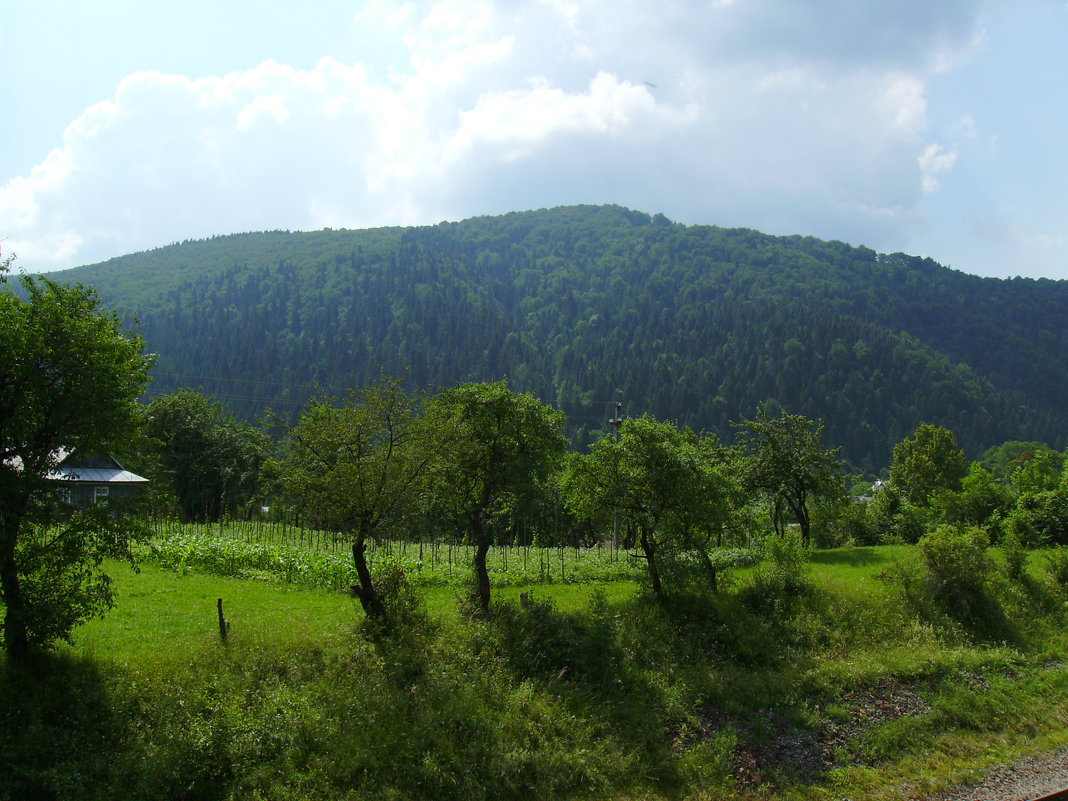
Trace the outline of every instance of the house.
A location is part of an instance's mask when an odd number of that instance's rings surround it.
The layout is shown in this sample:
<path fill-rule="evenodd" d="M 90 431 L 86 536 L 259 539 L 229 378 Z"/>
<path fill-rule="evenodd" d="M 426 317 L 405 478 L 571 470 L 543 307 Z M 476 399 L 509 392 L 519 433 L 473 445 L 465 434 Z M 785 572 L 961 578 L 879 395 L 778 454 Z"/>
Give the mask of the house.
<path fill-rule="evenodd" d="M 126 470 L 111 455 L 83 457 L 72 453 L 64 457 L 48 478 L 61 483 L 61 499 L 66 506 L 83 507 L 102 500 L 121 501 L 131 498 L 150 483 L 147 479 Z"/>

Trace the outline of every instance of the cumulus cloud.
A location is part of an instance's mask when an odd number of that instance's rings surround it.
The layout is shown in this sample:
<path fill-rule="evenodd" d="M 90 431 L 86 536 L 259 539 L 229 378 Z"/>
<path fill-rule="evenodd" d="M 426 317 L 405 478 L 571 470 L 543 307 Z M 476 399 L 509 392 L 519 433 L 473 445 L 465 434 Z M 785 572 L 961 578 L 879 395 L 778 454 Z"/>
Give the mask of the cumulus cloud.
<path fill-rule="evenodd" d="M 231 74 L 199 79 L 156 73 L 131 74 L 111 98 L 88 109 L 66 129 L 62 145 L 29 174 L 0 187 L 0 215 L 8 245 L 31 270 L 68 266 L 190 237 L 245 230 L 410 224 L 565 203 L 617 202 L 680 219 L 846 238 L 879 246 L 896 240 L 911 224 L 916 204 L 954 164 L 957 154 L 928 139 L 925 81 L 974 44 L 978 0 L 899 0 L 752 0 L 748 2 L 508 0 L 443 0 L 423 3 L 368 3 L 354 20 L 382 44 L 379 51 L 347 64 L 329 57 L 304 70 L 270 61 Z"/>

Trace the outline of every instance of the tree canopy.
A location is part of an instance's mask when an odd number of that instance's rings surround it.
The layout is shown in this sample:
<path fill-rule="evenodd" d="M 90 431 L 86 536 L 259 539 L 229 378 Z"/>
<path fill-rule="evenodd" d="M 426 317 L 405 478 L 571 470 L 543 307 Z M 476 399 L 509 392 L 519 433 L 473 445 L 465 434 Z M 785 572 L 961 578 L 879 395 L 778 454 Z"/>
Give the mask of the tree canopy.
<path fill-rule="evenodd" d="M 810 504 L 819 499 L 841 499 L 844 495 L 844 478 L 842 466 L 838 459 L 839 448 L 825 449 L 822 443 L 824 426 L 805 417 L 784 412 L 777 418 L 771 418 L 762 406 L 755 419 L 742 421 L 738 426 L 740 438 L 748 456 L 745 468 L 745 479 L 749 487 L 766 495 L 770 502 L 774 528 L 780 534 L 784 533 L 788 513 L 799 526 L 804 545 L 809 545 L 811 528 Z"/>
<path fill-rule="evenodd" d="M 436 455 L 421 410 L 421 401 L 405 393 L 397 380 L 384 380 L 372 387 L 351 393 L 340 405 L 321 399 L 308 404 L 297 425 L 288 431 L 281 458 L 267 464 L 280 496 L 289 498 L 305 519 L 336 530 L 350 540 L 358 583 L 353 588 L 368 617 L 382 623 L 387 615 L 389 599 L 385 598 L 372 576 L 366 555 L 368 540 L 379 535 L 384 527 L 396 521 L 411 503 Z"/>
<path fill-rule="evenodd" d="M 0 588 L 5 606 L 4 646 L 16 658 L 25 656 L 32 644 L 46 644 L 56 637 L 66 637 L 78 621 L 107 607 L 111 601 L 109 586 L 96 569 L 105 555 L 123 553 L 129 531 L 117 517 L 97 516 L 92 520 L 76 516 L 50 533 L 41 529 L 57 521 L 47 514 L 56 487 L 49 477 L 66 453 L 102 454 L 119 448 L 135 434 L 139 419 L 137 398 L 145 389 L 153 358 L 143 353 L 143 340 L 127 332 L 117 314 L 104 309 L 94 291 L 81 286 L 65 287 L 46 279 L 22 278 L 23 294 L 0 290 Z M 60 586 L 69 588 L 67 593 L 55 593 Z"/>
<path fill-rule="evenodd" d="M 1059 449 L 1068 445 L 1068 369 L 1062 355 L 1068 336 L 1068 282 L 980 279 L 916 258 L 808 238 L 770 236 L 750 230 L 672 224 L 617 206 L 583 206 L 540 210 L 413 228 L 236 235 L 174 245 L 69 273 L 97 285 L 108 302 L 143 318 L 145 339 L 160 355 L 155 388 L 173 392 L 193 375 L 243 419 L 254 421 L 266 406 L 295 416 L 318 388 L 338 397 L 349 387 L 371 385 L 383 369 L 426 391 L 464 381 L 494 381 L 507 374 L 514 390 L 535 395 L 568 413 L 568 435 L 583 449 L 607 432 L 601 413 L 606 403 L 623 396 L 627 416 L 645 412 L 732 440 L 732 423 L 764 404 L 826 421 L 826 434 L 853 468 L 872 476 L 887 465 L 893 446 L 924 420 L 953 429 L 962 448 L 974 456 L 1006 439 L 1042 440 Z"/>
<path fill-rule="evenodd" d="M 562 431 L 565 416 L 529 394 L 513 392 L 504 381 L 492 383 L 467 383 L 443 390 L 427 404 L 428 424 L 437 436 L 433 488 L 437 508 L 460 519 L 475 547 L 475 596 L 482 609 L 487 608 L 490 600 L 490 584 L 486 563 L 491 537 L 488 527 L 493 517 L 506 515 L 509 510 L 532 502 L 563 455 L 567 442 Z"/>
<path fill-rule="evenodd" d="M 723 452 L 714 438 L 702 437 L 675 424 L 645 416 L 623 420 L 617 436 L 608 435 L 595 443 L 588 454 L 572 459 L 565 480 L 569 506 L 578 515 L 592 520 L 612 513 L 621 519 L 644 558 L 652 592 L 659 596 L 664 590 L 663 572 L 682 552 L 699 558 L 713 587 L 716 577 L 707 558 L 708 538 L 724 525 L 737 498 L 731 495 L 730 481 L 723 468 Z"/>
<path fill-rule="evenodd" d="M 890 469 L 890 481 L 899 487 L 909 502 L 922 507 L 929 505 L 933 494 L 939 490 L 960 491 L 961 481 L 968 472 L 968 462 L 962 449 L 958 447 L 953 432 L 942 427 L 924 423 L 917 428 L 912 436 L 901 441 L 893 448 L 893 459 Z"/>

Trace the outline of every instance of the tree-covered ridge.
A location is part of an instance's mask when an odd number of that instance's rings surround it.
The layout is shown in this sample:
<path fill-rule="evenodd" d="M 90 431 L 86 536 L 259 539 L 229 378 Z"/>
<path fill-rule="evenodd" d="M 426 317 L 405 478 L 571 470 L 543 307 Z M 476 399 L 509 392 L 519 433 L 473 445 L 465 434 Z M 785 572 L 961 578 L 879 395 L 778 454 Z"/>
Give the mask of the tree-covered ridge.
<path fill-rule="evenodd" d="M 70 277 L 95 283 L 107 300 L 140 318 L 149 347 L 160 354 L 154 392 L 199 385 L 250 418 L 266 406 L 295 411 L 319 384 L 329 394 L 372 383 L 383 371 L 429 388 L 508 377 L 517 390 L 531 392 L 566 411 L 572 436 L 583 445 L 606 427 L 608 403 L 621 398 L 628 416 L 646 412 L 731 438 L 730 421 L 752 415 L 759 404 L 826 420 L 826 435 L 856 467 L 873 472 L 888 464 L 892 446 L 922 421 L 948 426 L 971 455 L 1005 440 L 1041 440 L 1063 448 L 1068 430 L 1068 368 L 1062 356 L 1068 344 L 1068 284 L 1049 281 L 980 279 L 920 259 L 804 237 L 773 237 L 751 230 L 682 225 L 615 206 L 582 206 L 510 214 L 416 228 L 242 235 L 174 246 L 71 272 Z"/>

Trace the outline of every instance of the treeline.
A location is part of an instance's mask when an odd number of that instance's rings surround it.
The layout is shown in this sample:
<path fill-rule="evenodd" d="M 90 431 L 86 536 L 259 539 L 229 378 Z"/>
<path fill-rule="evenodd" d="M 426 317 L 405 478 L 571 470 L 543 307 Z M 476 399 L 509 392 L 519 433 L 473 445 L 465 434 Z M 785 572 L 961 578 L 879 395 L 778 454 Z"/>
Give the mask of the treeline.
<path fill-rule="evenodd" d="M 566 411 L 570 439 L 585 448 L 604 434 L 613 402 L 622 400 L 625 414 L 670 419 L 733 442 L 732 423 L 761 405 L 824 419 L 828 433 L 854 470 L 875 475 L 888 461 L 892 447 L 923 421 L 951 428 L 972 457 L 1005 440 L 1042 440 L 1058 448 L 1068 445 L 1068 369 L 1062 357 L 1068 344 L 1068 287 L 1063 282 L 979 279 L 921 259 L 802 237 L 772 237 L 754 231 L 683 225 L 617 207 L 570 207 L 407 229 L 255 234 L 187 243 L 71 272 L 69 277 L 92 281 L 108 301 L 139 318 L 148 347 L 159 354 L 152 393 L 166 393 L 191 384 L 221 399 L 240 417 L 253 421 L 267 406 L 293 417 L 318 387 L 330 393 L 373 383 L 380 374 L 405 375 L 408 387 L 432 390 L 461 382 L 509 379 L 510 385 Z"/>
<path fill-rule="evenodd" d="M 1017 554 L 1038 546 L 1068 544 L 1068 484 L 1064 455 L 1038 442 L 1009 442 L 988 450 L 982 462 L 969 462 L 951 430 L 925 423 L 895 446 L 888 481 L 850 483 L 839 449 L 826 447 L 824 424 L 796 414 L 759 408 L 754 418 L 734 422 L 737 443 L 726 446 L 719 437 L 647 415 L 613 420 L 614 428 L 580 454 L 565 437 L 565 414 L 504 382 L 459 384 L 429 396 L 410 394 L 395 380 L 382 380 L 341 400 L 322 398 L 310 402 L 293 426 L 275 416 L 279 441 L 226 413 L 219 404 L 191 390 L 155 398 L 145 410 L 149 446 L 136 465 L 154 478 L 157 510 L 194 521 L 270 513 L 334 532 L 350 546 L 358 580 L 353 589 L 371 620 L 388 619 L 392 578 L 373 577 L 367 551 L 370 543 L 383 538 L 463 542 L 473 546 L 476 600 L 488 609 L 491 589 L 486 561 L 490 546 L 504 544 L 618 544 L 643 560 L 647 582 L 654 596 L 697 585 L 716 592 L 718 580 L 714 552 L 726 546 L 749 546 L 774 533 L 779 540 L 795 529 L 802 546 L 917 542 L 942 529 L 1000 544 Z"/>

